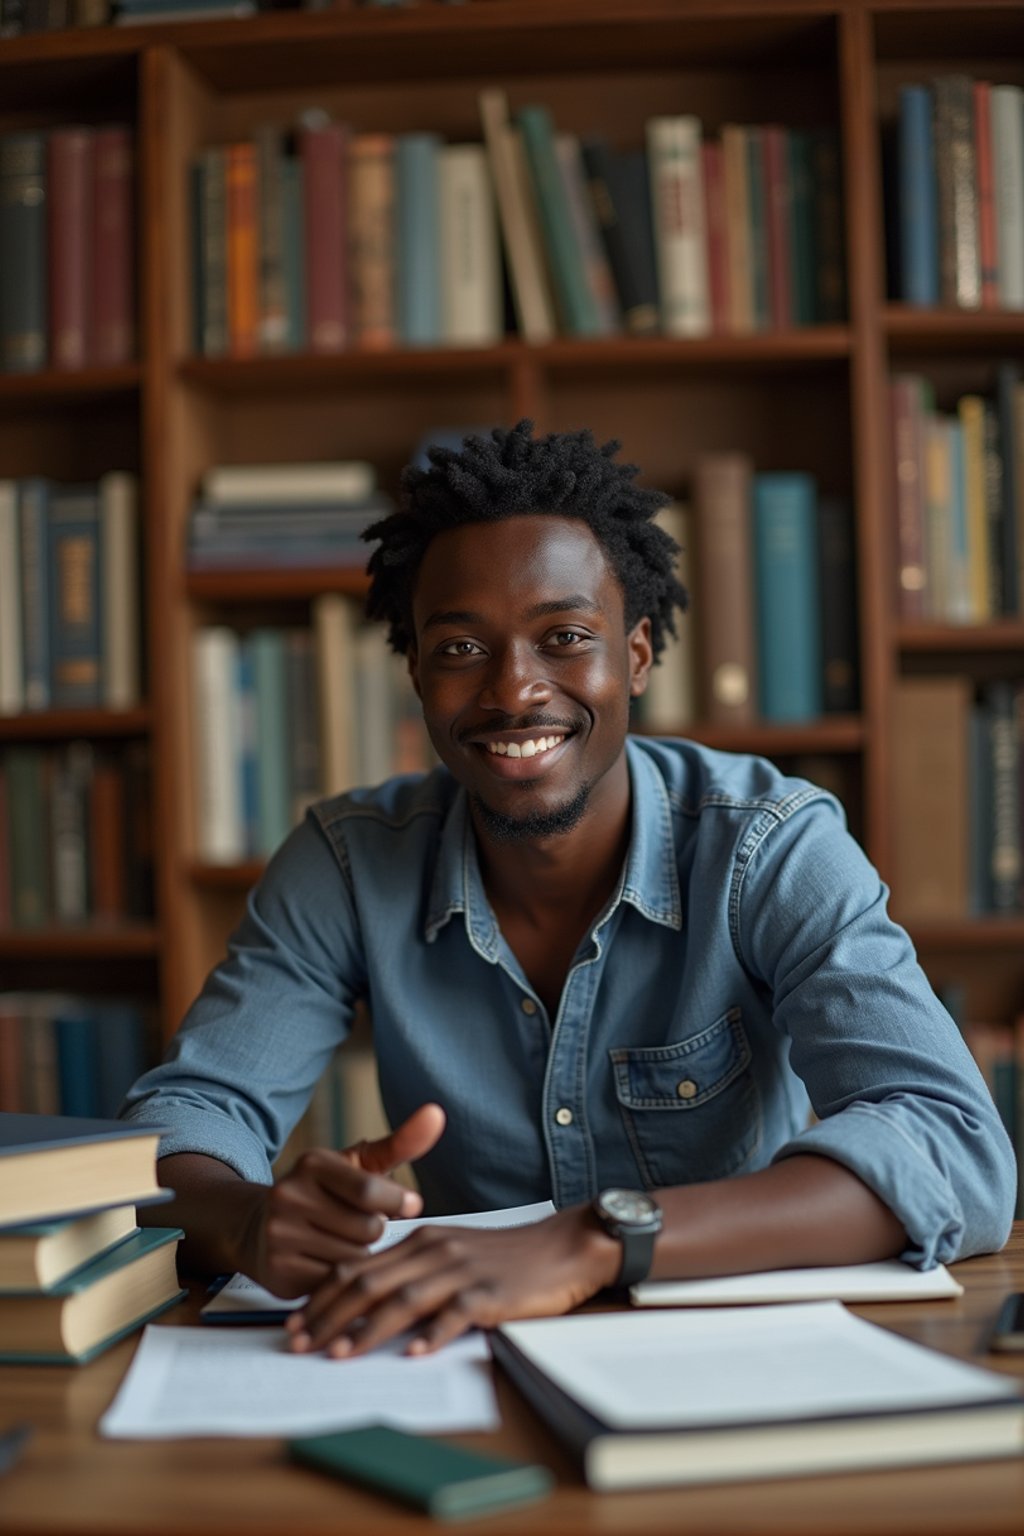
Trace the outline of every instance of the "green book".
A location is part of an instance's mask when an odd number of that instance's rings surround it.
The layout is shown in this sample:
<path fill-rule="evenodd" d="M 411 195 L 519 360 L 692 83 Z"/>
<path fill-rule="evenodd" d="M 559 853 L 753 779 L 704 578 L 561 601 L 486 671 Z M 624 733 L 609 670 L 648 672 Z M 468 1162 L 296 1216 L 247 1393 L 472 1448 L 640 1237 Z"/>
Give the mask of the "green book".
<path fill-rule="evenodd" d="M 5 757 L 9 815 L 9 876 L 13 925 L 20 928 L 40 927 L 49 920 L 51 907 L 46 816 L 44 797 L 44 752 L 40 747 L 18 746 L 9 749 Z"/>
<path fill-rule="evenodd" d="M 566 329 L 573 336 L 595 336 L 601 334 L 601 319 L 589 287 L 583 255 L 576 238 L 565 196 L 555 146 L 553 125 L 549 112 L 543 106 L 526 106 L 518 117 L 559 310 Z"/>

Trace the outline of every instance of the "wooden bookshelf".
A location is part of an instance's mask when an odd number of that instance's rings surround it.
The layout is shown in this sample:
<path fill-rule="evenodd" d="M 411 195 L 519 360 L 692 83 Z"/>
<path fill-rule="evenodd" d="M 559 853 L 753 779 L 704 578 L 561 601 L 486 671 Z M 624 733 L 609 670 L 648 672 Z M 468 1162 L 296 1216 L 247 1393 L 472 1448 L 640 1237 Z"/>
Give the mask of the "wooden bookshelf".
<path fill-rule="evenodd" d="M 130 718 L 58 716 L 0 722 L 0 741 L 145 734 L 152 745 L 158 923 L 138 940 L 158 956 L 163 1030 L 168 1035 L 220 952 L 259 864 L 223 867 L 196 864 L 189 645 L 196 626 L 246 610 L 306 615 L 319 593 L 362 591 L 362 575 L 328 570 L 185 574 L 182 555 L 188 510 L 201 474 L 213 463 L 350 457 L 371 460 L 389 491 L 419 437 L 432 428 L 534 418 L 542 431 L 590 425 L 598 437 L 618 437 L 652 483 L 684 496 L 699 453 L 742 447 L 759 467 L 805 469 L 829 492 L 852 492 L 856 503 L 862 713 L 801 726 L 694 730 L 711 745 L 770 754 L 835 756 L 857 782 L 866 851 L 891 879 L 892 688 L 905 666 L 952 670 L 1024 665 L 1024 623 L 967 628 L 901 624 L 896 616 L 886 380 L 891 369 L 927 364 L 968 382 L 1000 357 L 1024 356 L 1024 315 L 913 310 L 886 297 L 878 127 L 903 81 L 951 70 L 1024 84 L 1024 11 L 1012 0 L 624 0 L 491 0 L 481 3 L 269 13 L 246 19 L 73 31 L 0 40 L 0 130 L 79 121 L 131 121 L 137 133 L 140 363 L 122 369 L 0 378 L 0 476 L 40 473 L 86 478 L 115 466 L 139 470 L 146 520 L 146 604 L 150 705 Z M 216 359 L 193 357 L 187 167 L 200 149 L 318 104 L 359 130 L 435 129 L 450 141 L 480 138 L 476 96 L 482 83 L 504 86 L 513 105 L 542 100 L 568 131 L 602 128 L 622 143 L 638 143 L 647 117 L 692 110 L 713 128 L 727 121 L 836 125 L 842 145 L 848 320 L 841 325 L 682 341 L 658 337 L 529 346 L 513 335 L 495 347 Z M 1020 922 L 966 922 L 920 933 L 926 964 L 938 950 L 985 955 L 970 977 L 978 1008 L 997 996 L 1024 1008 L 1024 950 Z M 67 938 L 23 937 L 59 964 Z M 23 938 L 0 936 L 0 958 Z"/>

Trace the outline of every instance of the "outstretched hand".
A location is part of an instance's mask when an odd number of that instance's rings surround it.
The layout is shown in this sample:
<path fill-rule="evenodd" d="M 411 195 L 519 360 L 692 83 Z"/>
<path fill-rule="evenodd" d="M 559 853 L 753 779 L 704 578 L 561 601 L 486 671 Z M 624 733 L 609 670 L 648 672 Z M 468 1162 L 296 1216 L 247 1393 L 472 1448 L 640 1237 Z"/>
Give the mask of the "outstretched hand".
<path fill-rule="evenodd" d="M 314 1149 L 301 1155 L 288 1175 L 269 1188 L 257 1209 L 247 1245 L 251 1256 L 246 1272 L 274 1294 L 285 1298 L 306 1295 L 336 1273 L 337 1267 L 367 1259 L 367 1248 L 383 1234 L 388 1218 L 417 1216 L 422 1208 L 422 1198 L 387 1176 L 399 1165 L 420 1158 L 434 1146 L 444 1131 L 445 1115 L 439 1104 L 425 1103 L 404 1122 L 382 1139 L 362 1142 L 345 1150 Z"/>

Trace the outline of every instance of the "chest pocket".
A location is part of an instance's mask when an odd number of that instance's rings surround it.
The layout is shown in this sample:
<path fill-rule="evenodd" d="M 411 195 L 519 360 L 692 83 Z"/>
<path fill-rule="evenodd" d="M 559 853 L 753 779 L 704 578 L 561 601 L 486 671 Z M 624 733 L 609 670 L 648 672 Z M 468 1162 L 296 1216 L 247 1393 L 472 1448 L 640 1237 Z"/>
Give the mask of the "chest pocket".
<path fill-rule="evenodd" d="M 620 1112 L 646 1189 L 711 1180 L 735 1173 L 751 1160 L 761 1141 L 761 1118 L 757 1088 L 750 1070 L 751 1053 L 738 1008 L 732 1009 L 699 1035 L 668 1046 L 611 1049 L 610 1054 Z"/>

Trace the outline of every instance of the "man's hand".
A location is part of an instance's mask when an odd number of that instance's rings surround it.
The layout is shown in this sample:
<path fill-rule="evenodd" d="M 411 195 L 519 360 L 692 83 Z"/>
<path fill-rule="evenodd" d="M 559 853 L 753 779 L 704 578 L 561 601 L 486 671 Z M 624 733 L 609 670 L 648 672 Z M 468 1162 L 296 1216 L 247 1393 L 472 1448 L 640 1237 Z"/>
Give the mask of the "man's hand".
<path fill-rule="evenodd" d="M 386 1137 L 341 1151 L 316 1148 L 302 1155 L 291 1172 L 267 1190 L 254 1209 L 247 1233 L 245 1272 L 274 1294 L 285 1298 L 301 1296 L 322 1285 L 341 1266 L 350 1266 L 367 1258 L 367 1248 L 383 1234 L 387 1218 L 416 1216 L 422 1208 L 421 1197 L 386 1176 L 398 1165 L 418 1159 L 433 1147 L 444 1130 L 445 1116 L 439 1104 L 425 1104 Z"/>
<path fill-rule="evenodd" d="M 531 1226 L 496 1230 L 422 1226 L 401 1243 L 374 1256 L 338 1262 L 335 1274 L 317 1288 L 304 1308 L 287 1320 L 292 1349 L 302 1353 L 322 1349 L 335 1358 L 361 1354 L 408 1330 L 415 1330 L 408 1353 L 431 1352 L 474 1326 L 490 1327 L 509 1319 L 565 1313 L 616 1280 L 621 1262 L 621 1246 L 600 1228 L 588 1206 L 570 1208 Z"/>

